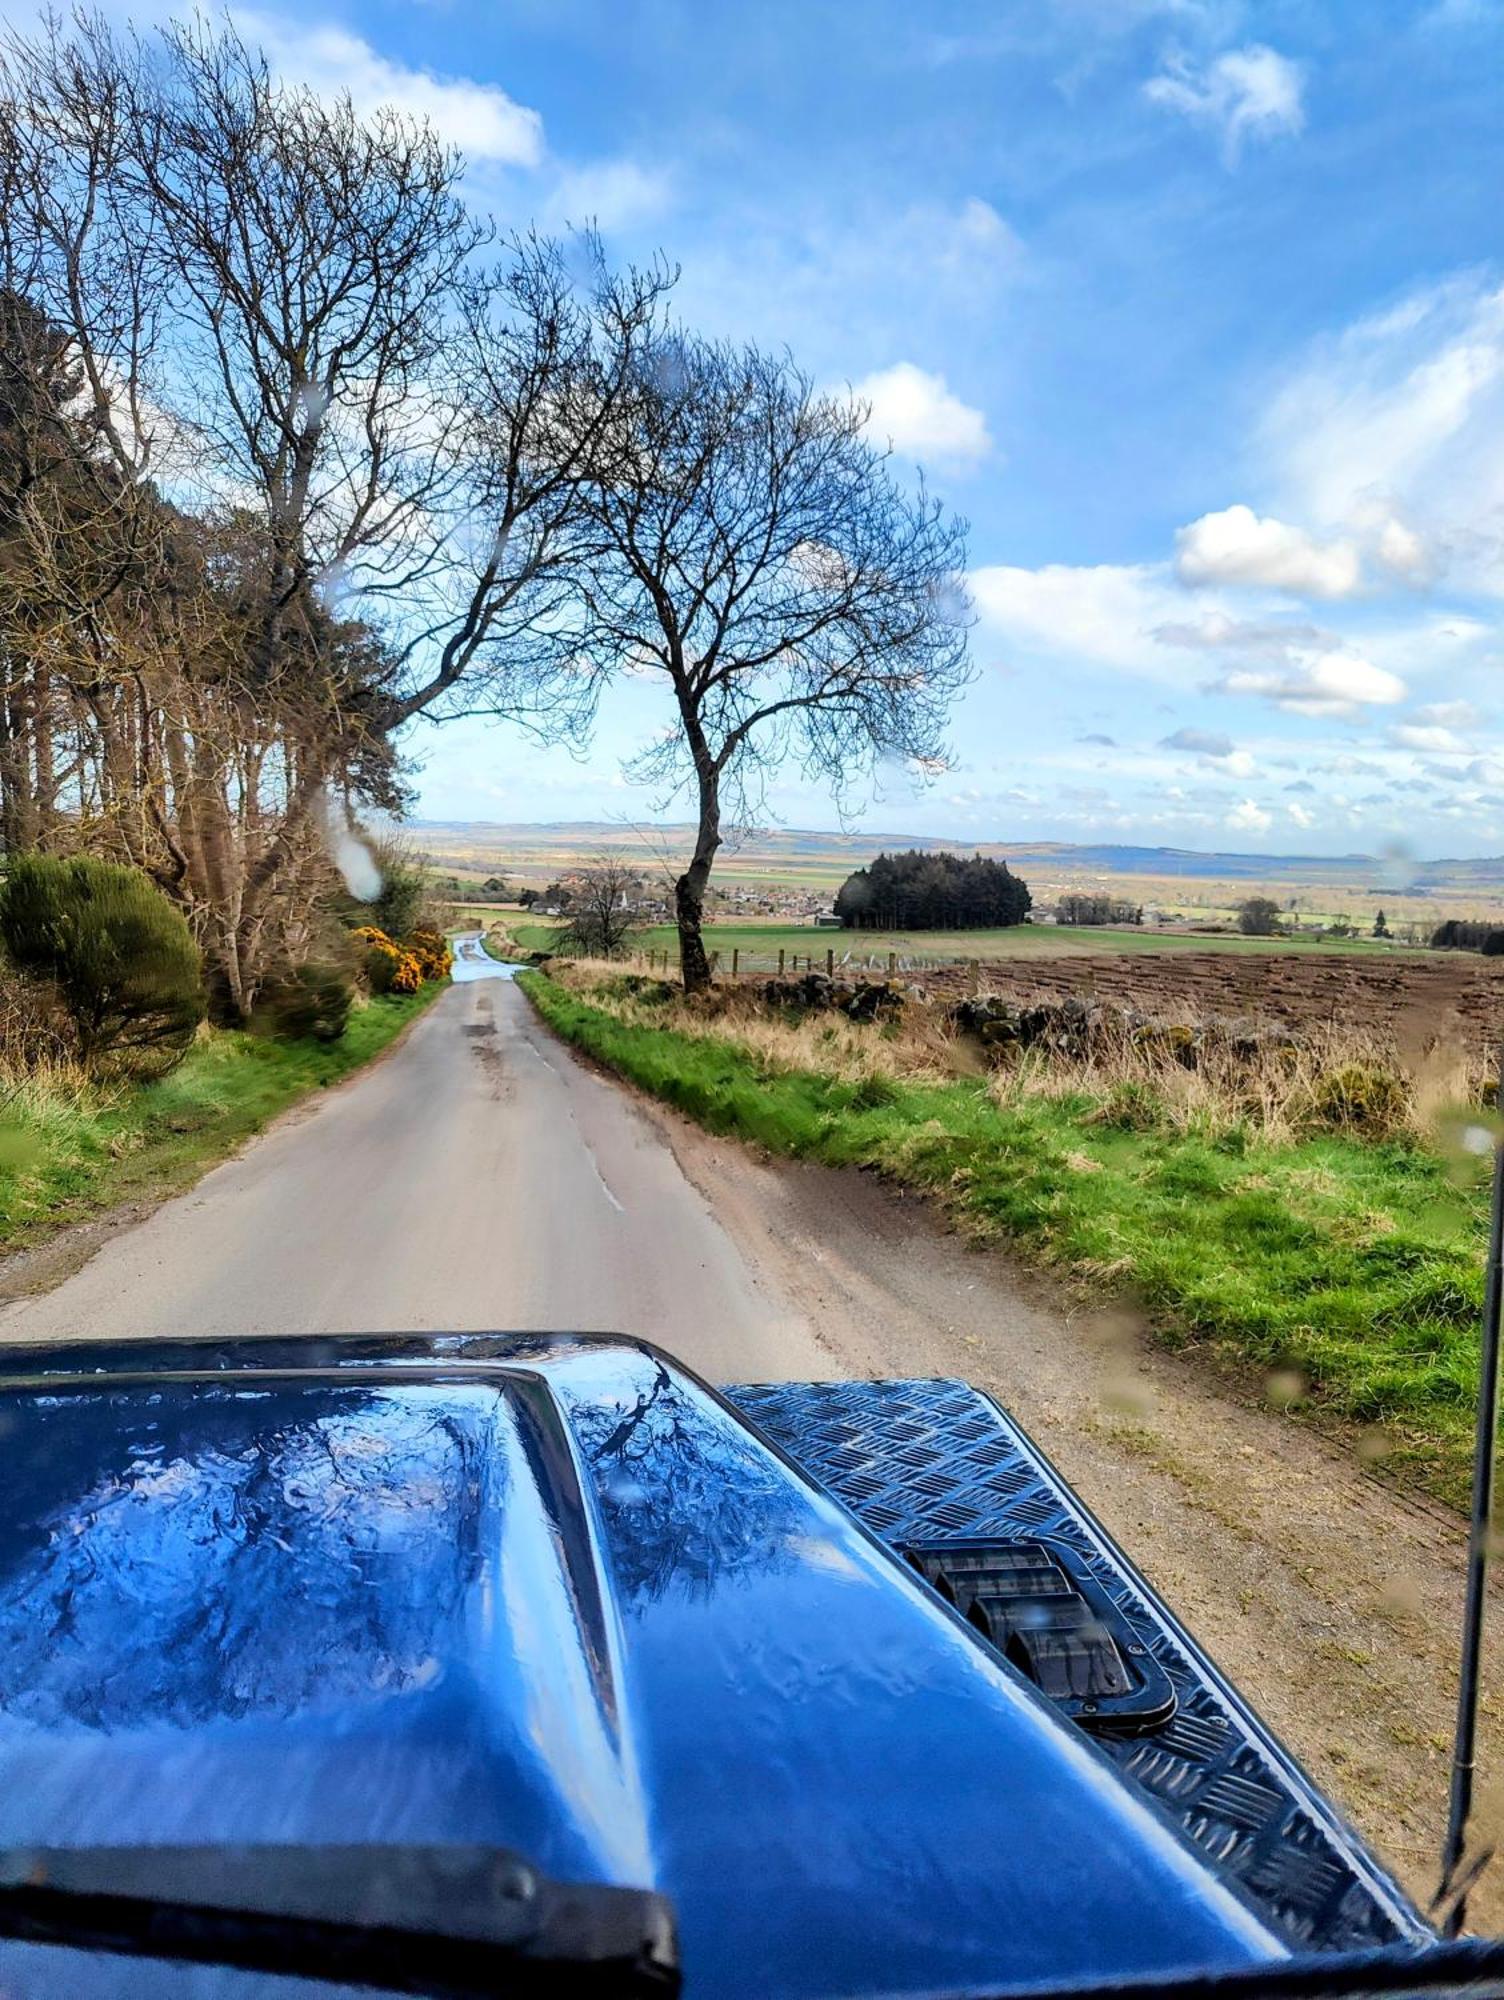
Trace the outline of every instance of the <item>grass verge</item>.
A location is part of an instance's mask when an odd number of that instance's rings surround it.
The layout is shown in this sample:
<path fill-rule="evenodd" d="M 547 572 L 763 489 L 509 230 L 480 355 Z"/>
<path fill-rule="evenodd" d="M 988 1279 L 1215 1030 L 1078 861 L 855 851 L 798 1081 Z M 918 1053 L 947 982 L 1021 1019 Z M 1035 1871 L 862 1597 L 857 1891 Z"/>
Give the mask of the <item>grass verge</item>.
<path fill-rule="evenodd" d="M 1000 1093 L 985 1077 L 915 1080 L 875 1071 L 855 1077 L 792 1066 L 739 1040 L 732 1020 L 722 1035 L 630 1020 L 545 976 L 529 972 L 519 980 L 548 1025 L 595 1058 L 712 1130 L 749 1139 L 776 1153 L 869 1168 L 936 1195 L 980 1238 L 1008 1240 L 1035 1261 L 1069 1274 L 1095 1302 L 1132 1301 L 1163 1340 L 1205 1343 L 1265 1371 L 1275 1401 L 1361 1428 L 1364 1454 L 1458 1505 L 1466 1495 L 1486 1227 L 1485 1192 L 1456 1182 L 1439 1154 L 1411 1140 L 1378 1144 L 1334 1135 L 1268 1142 L 1239 1129 L 1207 1137 L 1175 1127 L 1125 1128 L 1105 1092 Z"/>
<path fill-rule="evenodd" d="M 191 1183 L 301 1097 L 337 1082 L 375 1057 L 446 987 L 441 982 L 425 985 L 416 996 L 377 998 L 352 1013 L 345 1033 L 336 1043 L 282 1039 L 245 1032 L 213 1031 L 198 1041 L 180 1066 L 159 1083 L 108 1090 L 60 1080 L 25 1082 L 0 1098 L 0 1254 L 33 1246 L 58 1230 L 128 1202 L 159 1199 Z"/>

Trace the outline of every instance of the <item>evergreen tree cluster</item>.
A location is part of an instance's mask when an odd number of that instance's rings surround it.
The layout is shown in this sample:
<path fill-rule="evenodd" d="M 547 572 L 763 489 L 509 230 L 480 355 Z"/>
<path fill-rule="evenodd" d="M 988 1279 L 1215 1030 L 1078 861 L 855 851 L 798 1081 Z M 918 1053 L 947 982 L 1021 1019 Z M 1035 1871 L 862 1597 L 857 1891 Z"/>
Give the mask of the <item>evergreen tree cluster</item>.
<path fill-rule="evenodd" d="M 1004 927 L 1024 922 L 1032 902 L 1028 887 L 1004 862 L 943 852 L 911 851 L 892 855 L 882 854 L 869 866 L 849 876 L 835 898 L 835 913 L 847 929 L 947 929 Z"/>
<path fill-rule="evenodd" d="M 1430 942 L 1432 948 L 1469 950 L 1478 951 L 1486 955 L 1504 955 L 1504 929 L 1494 922 L 1462 919 L 1447 919 L 1433 931 Z"/>

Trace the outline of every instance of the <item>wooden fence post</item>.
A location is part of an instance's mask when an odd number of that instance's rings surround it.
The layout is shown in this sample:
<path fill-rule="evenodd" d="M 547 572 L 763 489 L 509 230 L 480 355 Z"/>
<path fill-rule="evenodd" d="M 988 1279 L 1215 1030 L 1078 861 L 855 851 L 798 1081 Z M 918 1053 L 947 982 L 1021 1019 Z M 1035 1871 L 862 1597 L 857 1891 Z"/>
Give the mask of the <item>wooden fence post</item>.
<path fill-rule="evenodd" d="M 826 972 L 828 978 L 833 978 L 834 968 L 834 957 L 833 948 L 827 948 L 826 959 Z"/>
<path fill-rule="evenodd" d="M 897 956 L 896 952 L 890 951 L 887 956 L 887 970 L 889 978 L 893 977 L 896 971 L 897 960 Z"/>
<path fill-rule="evenodd" d="M 712 979 L 714 978 L 717 972 L 721 955 L 718 949 L 710 954 L 709 968 Z"/>
<path fill-rule="evenodd" d="M 785 948 L 780 948 L 778 955 L 778 973 L 780 978 L 784 977 L 785 969 Z"/>
<path fill-rule="evenodd" d="M 732 973 L 733 977 L 739 976 L 739 948 L 734 948 L 732 955 Z"/>

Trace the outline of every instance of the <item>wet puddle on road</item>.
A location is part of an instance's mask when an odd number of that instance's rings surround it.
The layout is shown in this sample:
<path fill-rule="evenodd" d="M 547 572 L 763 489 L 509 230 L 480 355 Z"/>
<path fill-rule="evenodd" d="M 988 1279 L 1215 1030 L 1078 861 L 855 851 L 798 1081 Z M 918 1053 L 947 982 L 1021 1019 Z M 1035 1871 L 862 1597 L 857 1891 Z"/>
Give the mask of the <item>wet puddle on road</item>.
<path fill-rule="evenodd" d="M 494 959 L 485 950 L 479 934 L 455 937 L 454 942 L 454 956 L 451 977 L 457 983 L 494 979 L 511 980 L 517 972 L 527 969 L 524 965 Z"/>

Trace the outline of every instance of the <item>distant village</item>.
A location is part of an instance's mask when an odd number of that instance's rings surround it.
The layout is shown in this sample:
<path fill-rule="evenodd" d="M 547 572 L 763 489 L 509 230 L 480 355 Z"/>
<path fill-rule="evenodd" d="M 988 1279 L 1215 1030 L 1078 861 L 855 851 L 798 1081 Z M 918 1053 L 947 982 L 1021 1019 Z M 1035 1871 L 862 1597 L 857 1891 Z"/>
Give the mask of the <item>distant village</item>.
<path fill-rule="evenodd" d="M 1037 896 L 1025 921 L 1036 926 L 1121 929 L 1130 927 L 1181 935 L 1220 935 L 1249 930 L 1247 903 L 1192 913 L 1141 902 L 1107 890 L 1047 885 Z M 713 886 L 706 896 L 706 922 L 802 924 L 818 930 L 843 927 L 834 910 L 835 891 L 767 882 Z M 1360 918 L 1338 914 L 1318 918 L 1300 909 L 1300 897 L 1246 899 L 1266 906 L 1256 926 L 1263 934 L 1305 939 L 1375 937 L 1413 946 L 1433 943 L 1435 918 L 1385 921 L 1383 910 Z M 444 874 L 437 879 L 457 903 L 513 904 L 535 917 L 566 918 L 588 871 L 584 865 L 565 869 L 539 887 L 491 876 Z M 623 908 L 643 926 L 673 921 L 673 899 L 668 881 L 644 873 L 627 876 L 623 890 Z"/>

